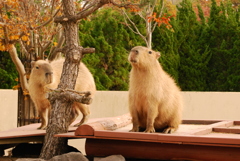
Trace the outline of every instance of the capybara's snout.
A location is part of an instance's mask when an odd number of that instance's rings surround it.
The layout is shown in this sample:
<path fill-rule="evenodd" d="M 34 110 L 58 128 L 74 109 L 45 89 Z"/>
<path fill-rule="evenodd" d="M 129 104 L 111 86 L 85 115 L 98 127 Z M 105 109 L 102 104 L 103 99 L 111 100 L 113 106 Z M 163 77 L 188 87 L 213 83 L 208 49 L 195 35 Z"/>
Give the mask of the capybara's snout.
<path fill-rule="evenodd" d="M 46 72 L 45 75 L 47 85 L 48 84 L 52 83 L 53 79 L 53 72 Z"/>
<path fill-rule="evenodd" d="M 139 53 L 139 51 L 135 49 L 132 49 L 131 52 L 132 53 L 136 55 L 140 54 Z"/>
<path fill-rule="evenodd" d="M 137 58 L 136 60 L 138 53 L 139 55 L 139 51 L 135 49 L 132 49 L 130 52 L 129 57 L 129 61 L 133 63 L 136 63 L 137 62 Z"/>

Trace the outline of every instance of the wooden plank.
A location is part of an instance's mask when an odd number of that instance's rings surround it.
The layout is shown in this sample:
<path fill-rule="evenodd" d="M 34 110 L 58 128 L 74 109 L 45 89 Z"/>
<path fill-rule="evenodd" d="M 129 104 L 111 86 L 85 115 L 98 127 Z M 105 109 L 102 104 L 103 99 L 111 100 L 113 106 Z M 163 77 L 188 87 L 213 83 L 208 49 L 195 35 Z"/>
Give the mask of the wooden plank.
<path fill-rule="evenodd" d="M 0 134 L 0 143 L 1 145 L 6 144 L 15 144 L 20 143 L 37 142 L 42 142 L 46 133 L 46 130 L 40 130 L 36 129 L 40 126 L 40 123 L 34 123 L 36 124 L 32 124 L 16 128 L 5 131 L 1 131 Z M 77 127 L 70 126 L 69 129 L 70 133 L 72 131 L 75 131 Z M 78 120 L 73 123 L 75 123 L 79 122 L 79 120 Z"/>
<path fill-rule="evenodd" d="M 240 121 L 234 121 L 234 125 L 240 125 Z"/>
<path fill-rule="evenodd" d="M 182 124 L 190 124 L 203 125 L 207 125 L 216 123 L 221 121 L 223 120 L 182 120 Z"/>
<path fill-rule="evenodd" d="M 240 134 L 240 128 L 223 128 L 215 127 L 217 128 L 213 128 L 213 130 L 214 132 L 227 133 Z"/>
<path fill-rule="evenodd" d="M 0 132 L 0 140 L 11 138 L 17 138 L 36 136 L 45 136 L 46 132 L 46 130 L 39 130 L 35 128 L 39 126 L 28 125 L 26 126 L 25 126 L 7 131 Z M 68 130 L 70 131 L 74 131 L 76 128 L 77 127 L 72 127 Z"/>
<path fill-rule="evenodd" d="M 95 135 L 94 138 L 103 139 L 122 140 L 126 140 L 144 142 L 151 142 L 168 143 L 185 144 L 204 145 L 202 144 L 209 145 L 214 145 L 231 147 L 232 146 L 236 147 L 240 147 L 240 137 L 217 137 L 205 135 L 205 136 L 184 135 L 165 134 L 155 133 L 146 133 L 128 132 L 124 132 L 104 131 L 95 131 Z"/>
<path fill-rule="evenodd" d="M 5 144 L 12 144 L 25 143 L 32 142 L 43 143 L 44 139 L 44 136 L 30 136 L 28 137 L 21 137 L 11 138 L 1 139 L 0 141 L 0 145 Z"/>
<path fill-rule="evenodd" d="M 234 125 L 234 121 L 218 121 L 220 122 L 216 122 L 212 124 L 207 125 L 199 129 L 195 130 L 194 130 L 191 132 L 188 133 L 191 135 L 204 135 L 212 132 L 214 127 L 227 127 L 232 126 Z"/>
<path fill-rule="evenodd" d="M 211 160 L 218 161 L 224 161 L 229 160 L 234 161 L 238 161 L 240 157 L 240 152 L 239 154 L 240 148 L 238 147 L 221 147 L 217 146 L 195 145 L 176 144 L 166 143 L 159 143 L 132 141 L 115 140 L 101 139 L 92 139 L 88 138 L 86 141 L 86 152 L 87 156 L 107 156 L 115 154 L 120 154 L 127 158 L 147 159 L 166 160 L 196 160 L 207 161 Z"/>

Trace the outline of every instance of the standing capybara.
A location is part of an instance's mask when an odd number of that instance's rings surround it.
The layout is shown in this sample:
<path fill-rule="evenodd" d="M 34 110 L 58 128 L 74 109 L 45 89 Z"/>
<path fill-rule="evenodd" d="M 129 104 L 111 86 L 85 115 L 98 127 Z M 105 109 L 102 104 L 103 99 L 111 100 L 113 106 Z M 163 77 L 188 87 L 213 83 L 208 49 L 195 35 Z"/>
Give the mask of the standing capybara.
<path fill-rule="evenodd" d="M 181 122 L 182 105 L 182 100 L 180 90 L 174 81 L 162 68 L 158 61 L 159 56 L 160 58 L 160 53 L 152 50 L 145 47 L 139 46 L 135 46 L 130 52 L 128 59 L 131 64 L 132 68 L 130 73 L 129 96 L 129 108 L 132 119 L 133 125 L 132 132 L 137 132 L 141 129 L 143 129 L 147 132 L 154 133 L 152 132 L 163 130 L 164 133 L 171 133 L 175 131 L 178 127 Z"/>
<path fill-rule="evenodd" d="M 34 103 L 42 121 L 41 126 L 37 129 L 46 129 L 46 128 L 51 107 L 49 100 L 46 97 L 47 92 L 47 88 L 56 89 L 60 81 L 64 60 L 63 58 L 50 62 L 43 60 L 33 61 L 31 64 L 32 68 L 29 80 L 29 93 Z M 75 87 L 75 91 L 90 91 L 92 99 L 94 95 L 96 90 L 94 79 L 92 75 L 86 66 L 81 62 L 79 67 L 79 71 L 78 76 Z M 89 109 L 89 105 L 73 102 L 72 118 L 71 123 L 76 119 L 81 112 L 83 116 L 80 122 L 73 126 L 78 126 L 84 123 L 88 118 L 90 113 Z"/>

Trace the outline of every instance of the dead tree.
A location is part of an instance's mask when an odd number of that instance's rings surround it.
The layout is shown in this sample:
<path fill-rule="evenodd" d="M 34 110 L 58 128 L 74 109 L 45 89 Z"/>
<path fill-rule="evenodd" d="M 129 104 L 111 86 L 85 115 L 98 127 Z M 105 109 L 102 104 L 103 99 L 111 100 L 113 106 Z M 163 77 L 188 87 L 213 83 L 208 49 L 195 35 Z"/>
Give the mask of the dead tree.
<path fill-rule="evenodd" d="M 51 114 L 47 129 L 44 143 L 40 158 L 46 159 L 50 159 L 54 156 L 62 154 L 66 152 L 67 142 L 66 138 L 60 138 L 54 137 L 55 134 L 62 133 L 66 133 L 68 130 L 69 124 L 71 117 L 71 106 L 74 101 L 78 101 L 84 103 L 89 103 L 88 95 L 82 96 L 78 99 L 74 99 L 78 96 L 73 92 L 70 91 L 74 89 L 79 68 L 79 64 L 84 53 L 93 53 L 95 49 L 91 48 L 84 48 L 79 45 L 80 43 L 78 37 L 78 20 L 85 18 L 92 13 L 106 4 L 112 4 L 121 7 L 132 5 L 135 5 L 128 2 L 119 4 L 116 3 L 112 0 L 86 0 L 84 4 L 80 12 L 76 12 L 75 4 L 75 0 L 62 0 L 63 15 L 54 19 L 54 23 L 60 23 L 64 30 L 65 43 L 67 44 L 60 50 L 66 57 L 64 64 L 61 78 L 60 83 L 57 90 L 61 90 L 58 92 L 54 91 L 53 97 L 49 98 L 52 108 Z"/>

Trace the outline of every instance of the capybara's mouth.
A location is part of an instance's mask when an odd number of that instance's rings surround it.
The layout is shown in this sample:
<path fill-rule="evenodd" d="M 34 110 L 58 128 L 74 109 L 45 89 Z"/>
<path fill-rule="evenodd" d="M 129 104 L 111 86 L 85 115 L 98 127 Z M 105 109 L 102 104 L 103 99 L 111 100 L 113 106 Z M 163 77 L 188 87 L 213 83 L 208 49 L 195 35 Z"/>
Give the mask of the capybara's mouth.
<path fill-rule="evenodd" d="M 52 82 L 52 78 L 51 77 L 47 79 L 47 84 L 53 83 Z"/>

